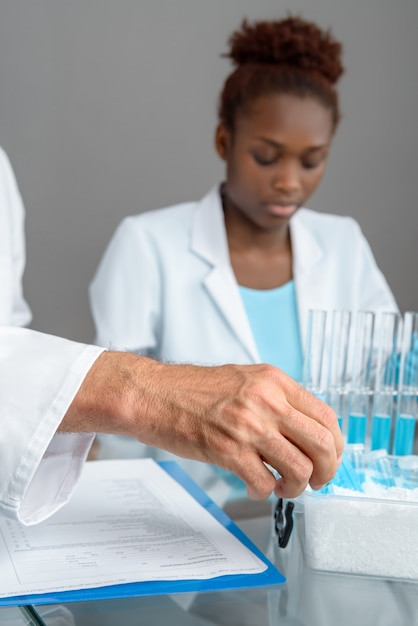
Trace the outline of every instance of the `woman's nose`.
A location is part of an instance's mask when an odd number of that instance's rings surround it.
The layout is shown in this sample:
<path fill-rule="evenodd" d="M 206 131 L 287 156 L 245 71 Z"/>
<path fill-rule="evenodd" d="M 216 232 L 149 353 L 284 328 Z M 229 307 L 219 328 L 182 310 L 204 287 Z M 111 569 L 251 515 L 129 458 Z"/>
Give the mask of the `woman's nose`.
<path fill-rule="evenodd" d="M 290 160 L 281 160 L 278 164 L 274 171 L 273 184 L 276 189 L 288 192 L 298 190 L 300 186 L 299 169 L 296 164 Z"/>

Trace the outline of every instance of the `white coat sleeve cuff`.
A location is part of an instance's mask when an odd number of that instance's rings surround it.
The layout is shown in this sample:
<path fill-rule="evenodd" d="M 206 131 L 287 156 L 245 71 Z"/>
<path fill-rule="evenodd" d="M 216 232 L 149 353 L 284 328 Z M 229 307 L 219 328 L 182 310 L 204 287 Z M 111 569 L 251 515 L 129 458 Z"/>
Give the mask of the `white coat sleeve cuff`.
<path fill-rule="evenodd" d="M 1 427 L 0 432 L 0 514 L 27 524 L 32 524 L 41 521 L 65 504 L 76 484 L 94 437 L 88 433 L 57 433 L 57 429 L 91 366 L 102 352 L 103 348 L 90 346 L 25 329 L 0 327 L 0 395 L 2 399 L 0 406 Z"/>
<path fill-rule="evenodd" d="M 19 521 L 26 525 L 35 524 L 45 519 L 64 505 L 70 498 L 76 485 L 95 435 L 88 433 L 57 433 L 51 441 L 44 455 L 33 476 L 17 514 Z"/>

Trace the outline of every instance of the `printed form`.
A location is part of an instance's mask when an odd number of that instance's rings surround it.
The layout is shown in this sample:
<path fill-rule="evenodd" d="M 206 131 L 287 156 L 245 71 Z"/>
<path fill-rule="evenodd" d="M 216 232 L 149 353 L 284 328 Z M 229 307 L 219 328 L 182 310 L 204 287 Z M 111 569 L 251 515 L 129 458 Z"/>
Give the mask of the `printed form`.
<path fill-rule="evenodd" d="M 131 459 L 127 460 L 94 461 L 86 464 L 72 500 L 48 520 L 33 526 L 25 526 L 8 519 L 0 519 L 0 597 L 5 597 L 99 587 L 117 584 L 146 581 L 207 579 L 230 574 L 262 573 L 267 567 L 259 558 L 191 496 L 192 495 L 152 459 Z"/>

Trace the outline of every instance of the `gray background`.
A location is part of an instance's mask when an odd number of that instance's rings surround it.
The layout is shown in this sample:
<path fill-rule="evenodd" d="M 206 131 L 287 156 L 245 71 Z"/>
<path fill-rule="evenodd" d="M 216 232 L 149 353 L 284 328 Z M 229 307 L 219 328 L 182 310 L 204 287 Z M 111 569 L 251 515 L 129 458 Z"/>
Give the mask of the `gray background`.
<path fill-rule="evenodd" d="M 221 58 L 229 36 L 245 16 L 250 19 L 283 18 L 289 10 L 330 29 L 344 44 L 346 73 L 340 84 L 341 103 L 344 117 L 336 136 L 324 181 L 308 205 L 319 210 L 354 216 L 360 223 L 403 311 L 418 310 L 417 267 L 418 207 L 417 203 L 418 111 L 418 0 L 298 0 L 290 1 L 248 0 L 0 0 L 0 142 L 10 156 L 27 209 L 26 221 L 28 262 L 23 285 L 34 314 L 32 327 L 86 342 L 94 338 L 86 290 L 106 245 L 117 224 L 126 215 L 201 197 L 224 173 L 213 147 L 217 100 L 224 79 L 231 69 L 228 61 Z"/>

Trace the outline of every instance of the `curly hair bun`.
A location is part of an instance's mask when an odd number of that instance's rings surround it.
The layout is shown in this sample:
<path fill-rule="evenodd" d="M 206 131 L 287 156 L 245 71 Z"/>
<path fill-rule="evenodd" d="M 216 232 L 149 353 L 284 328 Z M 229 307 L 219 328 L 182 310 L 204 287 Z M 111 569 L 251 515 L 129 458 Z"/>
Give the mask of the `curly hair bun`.
<path fill-rule="evenodd" d="M 250 24 L 246 19 L 242 22 L 241 29 L 234 32 L 229 39 L 230 50 L 225 56 L 231 59 L 237 66 L 247 64 L 271 64 L 282 65 L 309 72 L 316 72 L 320 74 L 331 84 L 335 84 L 345 70 L 341 62 L 342 45 L 332 37 L 330 31 L 321 30 L 317 25 L 294 16 L 278 21 L 260 21 Z"/>

